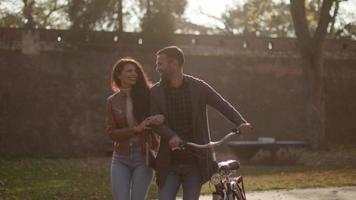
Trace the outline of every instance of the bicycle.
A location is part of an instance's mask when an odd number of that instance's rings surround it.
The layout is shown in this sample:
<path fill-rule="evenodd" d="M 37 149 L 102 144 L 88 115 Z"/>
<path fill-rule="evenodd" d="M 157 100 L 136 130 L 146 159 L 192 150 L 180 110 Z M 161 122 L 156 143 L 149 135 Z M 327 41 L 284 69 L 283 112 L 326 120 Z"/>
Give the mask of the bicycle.
<path fill-rule="evenodd" d="M 246 200 L 245 190 L 244 187 L 243 178 L 241 175 L 236 177 L 230 177 L 234 171 L 237 171 L 240 167 L 240 163 L 236 160 L 229 160 L 216 163 L 215 169 L 216 167 L 216 172 L 211 176 L 210 181 L 214 186 L 216 190 L 212 194 L 214 200 Z M 184 142 L 180 145 L 180 149 L 184 149 L 188 146 L 199 149 L 210 148 L 223 144 L 230 137 L 235 135 L 239 135 L 239 128 L 234 128 L 230 133 L 226 135 L 221 139 L 215 142 L 210 142 L 206 144 L 198 144 L 190 142 Z"/>

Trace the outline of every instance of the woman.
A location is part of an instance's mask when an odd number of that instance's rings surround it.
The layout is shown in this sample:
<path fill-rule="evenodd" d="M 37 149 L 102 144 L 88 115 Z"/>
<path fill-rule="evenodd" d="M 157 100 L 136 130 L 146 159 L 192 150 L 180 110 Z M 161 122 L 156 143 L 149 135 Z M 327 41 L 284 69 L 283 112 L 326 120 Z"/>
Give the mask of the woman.
<path fill-rule="evenodd" d="M 149 125 L 163 123 L 163 116 L 159 115 L 153 116 L 149 116 L 149 93 L 150 85 L 141 65 L 136 60 L 129 58 L 122 58 L 114 65 L 111 76 L 112 91 L 116 92 L 107 99 L 107 133 L 114 142 L 114 150 L 111 167 L 111 182 L 113 199 L 132 200 L 142 200 L 146 198 L 148 189 L 152 179 L 153 170 L 148 167 L 148 154 L 150 150 L 156 148 L 158 144 L 156 139 L 150 130 Z"/>

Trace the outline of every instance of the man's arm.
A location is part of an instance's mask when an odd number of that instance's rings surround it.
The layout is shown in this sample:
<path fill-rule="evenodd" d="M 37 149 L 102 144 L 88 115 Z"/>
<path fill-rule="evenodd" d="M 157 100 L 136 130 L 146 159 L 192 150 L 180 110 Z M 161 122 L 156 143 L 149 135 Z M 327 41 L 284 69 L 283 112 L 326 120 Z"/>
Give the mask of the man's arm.
<path fill-rule="evenodd" d="M 202 82 L 202 83 L 204 87 L 205 93 L 207 100 L 207 104 L 211 106 L 217 110 L 232 122 L 237 126 L 247 122 L 237 110 L 227 101 L 217 92 L 208 84 L 204 82 Z"/>

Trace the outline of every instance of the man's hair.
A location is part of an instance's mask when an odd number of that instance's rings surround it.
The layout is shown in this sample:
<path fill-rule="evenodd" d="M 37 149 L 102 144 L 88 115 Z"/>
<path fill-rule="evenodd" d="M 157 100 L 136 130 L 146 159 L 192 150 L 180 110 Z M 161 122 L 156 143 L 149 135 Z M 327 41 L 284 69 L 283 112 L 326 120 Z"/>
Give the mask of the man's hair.
<path fill-rule="evenodd" d="M 175 59 L 177 60 L 180 67 L 182 67 L 185 61 L 183 50 L 176 46 L 169 46 L 164 48 L 163 48 L 158 51 L 157 51 L 156 55 L 161 55 L 163 54 L 169 57 L 170 58 Z"/>

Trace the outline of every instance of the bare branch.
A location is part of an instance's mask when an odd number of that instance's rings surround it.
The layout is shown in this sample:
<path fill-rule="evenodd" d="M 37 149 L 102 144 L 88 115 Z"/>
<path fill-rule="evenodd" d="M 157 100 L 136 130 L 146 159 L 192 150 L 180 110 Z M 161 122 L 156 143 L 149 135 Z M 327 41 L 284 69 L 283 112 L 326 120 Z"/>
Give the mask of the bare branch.
<path fill-rule="evenodd" d="M 200 7 L 199 10 L 200 14 L 204 15 L 221 23 L 224 25 L 224 29 L 220 28 L 217 26 L 214 27 L 214 29 L 222 30 L 226 32 L 226 33 L 230 35 L 234 35 L 233 30 L 231 29 L 233 29 L 227 22 L 220 18 L 213 15 L 211 15 L 207 13 L 205 13 Z"/>
<path fill-rule="evenodd" d="M 50 9 L 49 13 L 45 16 L 44 21 L 42 24 L 42 26 L 46 26 L 48 22 L 48 20 L 53 13 L 57 11 L 65 8 L 69 6 L 67 5 L 58 6 L 58 0 L 56 0 L 52 9 Z"/>
<path fill-rule="evenodd" d="M 338 15 L 340 1 L 336 1 L 335 3 L 335 7 L 333 13 L 332 19 L 329 32 L 332 34 L 334 33 L 335 29 L 335 24 L 337 13 Z"/>
<path fill-rule="evenodd" d="M 327 29 L 330 22 L 331 22 L 332 18 L 329 13 L 333 4 L 336 1 L 334 0 L 324 0 L 321 8 L 319 20 L 318 25 L 313 37 L 314 43 L 316 49 L 320 49 L 321 46 L 323 42 L 326 37 L 327 33 Z"/>

